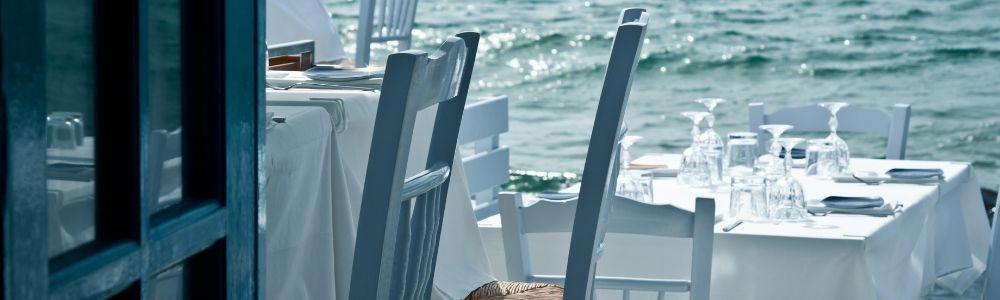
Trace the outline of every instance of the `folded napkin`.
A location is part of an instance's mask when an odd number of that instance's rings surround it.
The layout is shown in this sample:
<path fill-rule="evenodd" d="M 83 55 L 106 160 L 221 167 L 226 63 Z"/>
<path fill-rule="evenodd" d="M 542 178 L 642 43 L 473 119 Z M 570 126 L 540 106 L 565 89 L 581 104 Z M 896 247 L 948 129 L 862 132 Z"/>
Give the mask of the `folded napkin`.
<path fill-rule="evenodd" d="M 806 158 L 806 149 L 798 148 L 794 148 L 791 150 L 792 158 L 795 159 L 802 159 Z M 780 159 L 785 157 L 785 149 L 783 148 L 779 154 Z"/>
<path fill-rule="evenodd" d="M 820 201 L 809 201 L 806 208 L 809 213 L 823 215 L 832 213 L 841 214 L 850 214 L 876 216 L 889 216 L 894 214 L 896 210 L 896 207 L 889 203 L 884 202 L 879 206 L 875 207 L 857 208 L 848 208 L 832 207 L 824 204 Z"/>
<path fill-rule="evenodd" d="M 924 169 L 918 168 L 895 168 L 885 172 L 889 177 L 897 179 L 943 179 L 943 170 L 936 168 L 928 168 Z"/>
<path fill-rule="evenodd" d="M 889 183 L 912 184 L 936 184 L 940 182 L 939 177 L 921 178 L 896 178 L 886 175 L 882 175 L 871 173 L 854 173 L 856 174 L 838 175 L 831 177 L 835 182 L 842 183 L 861 183 L 868 182 Z"/>
<path fill-rule="evenodd" d="M 852 209 L 873 208 L 882 206 L 886 202 L 880 197 L 845 196 L 830 196 L 820 201 L 820 203 L 827 207 L 845 209 Z"/>

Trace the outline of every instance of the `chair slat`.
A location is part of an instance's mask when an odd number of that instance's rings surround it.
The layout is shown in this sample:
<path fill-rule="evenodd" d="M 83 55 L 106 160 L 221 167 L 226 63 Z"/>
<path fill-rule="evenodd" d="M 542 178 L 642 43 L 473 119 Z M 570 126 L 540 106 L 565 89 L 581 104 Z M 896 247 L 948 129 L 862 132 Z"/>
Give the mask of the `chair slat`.
<path fill-rule="evenodd" d="M 407 179 L 403 186 L 402 197 L 404 201 L 418 196 L 438 187 L 448 179 L 450 175 L 450 167 L 443 165 L 440 165 L 424 171 Z"/>
<path fill-rule="evenodd" d="M 508 147 L 502 147 L 498 149 L 473 155 L 463 159 L 463 163 L 465 167 L 467 176 L 467 185 L 471 193 L 476 193 L 497 187 L 509 181 L 510 151 Z"/>
<path fill-rule="evenodd" d="M 508 97 L 504 95 L 487 98 L 467 106 L 465 112 L 459 135 L 459 144 L 467 144 L 498 135 L 509 131 L 509 120 L 508 122 L 509 110 Z"/>

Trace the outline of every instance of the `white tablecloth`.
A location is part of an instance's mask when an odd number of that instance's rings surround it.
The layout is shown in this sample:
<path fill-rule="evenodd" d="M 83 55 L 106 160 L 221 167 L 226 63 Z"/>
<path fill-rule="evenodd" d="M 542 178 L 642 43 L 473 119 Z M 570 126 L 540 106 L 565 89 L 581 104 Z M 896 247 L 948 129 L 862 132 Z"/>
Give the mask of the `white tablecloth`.
<path fill-rule="evenodd" d="M 329 182 L 333 214 L 331 220 L 326 227 L 332 227 L 333 251 L 327 255 L 334 260 L 334 269 L 322 264 L 288 265 L 272 266 L 273 254 L 268 252 L 267 289 L 268 299 L 333 299 L 325 294 L 315 294 L 311 291 L 326 292 L 322 287 L 302 285 L 302 281 L 272 281 L 271 277 L 280 274 L 333 274 L 336 284 L 335 296 L 346 298 L 348 289 L 356 228 L 375 116 L 379 93 L 366 91 L 323 90 L 292 90 L 288 91 L 268 91 L 267 96 L 270 112 L 277 106 L 316 106 L 329 112 L 333 133 L 329 145 L 330 171 Z M 457 153 L 446 207 L 435 280 L 435 298 L 460 299 L 476 288 L 494 279 L 477 229 L 465 180 L 464 169 Z M 408 176 L 422 169 L 429 145 L 435 110 L 429 109 L 418 114 L 408 168 Z M 271 182 L 278 180 L 273 173 L 268 178 L 268 222 L 298 222 L 308 226 L 301 216 L 272 214 L 270 210 L 272 202 L 288 202 L 301 207 L 295 210 L 307 209 L 309 201 L 300 200 L 289 190 L 272 192 Z M 269 168 L 281 169 L 307 164 L 317 164 L 307 156 L 300 156 Z M 273 241 L 282 239 L 279 234 L 293 234 L 268 231 L 267 240 L 269 249 Z M 297 184 L 298 189 L 316 189 L 305 185 L 305 181 L 289 181 Z M 268 145 L 274 143 L 273 133 L 268 131 Z M 302 128 L 296 134 L 321 130 Z M 327 180 L 322 180 L 312 184 L 321 184 Z"/>
<path fill-rule="evenodd" d="M 266 222 L 265 240 L 266 244 L 265 269 L 266 282 L 265 291 L 269 299 L 309 299 L 332 298 L 338 287 L 334 285 L 335 273 L 333 220 L 335 214 L 343 210 L 334 209 L 332 186 L 332 163 L 333 125 L 328 113 L 323 108 L 306 106 L 298 107 L 268 106 L 267 111 L 285 119 L 284 123 L 268 125 L 265 148 Z"/>
<path fill-rule="evenodd" d="M 989 229 L 976 181 L 967 163 L 853 159 L 854 170 L 883 172 L 893 167 L 940 168 L 945 171 L 946 181 L 940 185 L 883 184 L 879 186 L 830 182 L 809 178 L 802 179 L 807 199 L 820 199 L 827 195 L 876 195 L 903 205 L 902 212 L 885 218 L 851 215 L 832 215 L 812 218 L 808 223 L 746 223 L 727 233 L 721 231 L 722 223 L 717 225 L 713 256 L 712 299 L 915 299 L 928 292 L 934 285 L 959 292 L 968 287 L 982 272 L 988 247 Z M 607 248 L 597 267 L 600 275 L 660 278 L 688 278 L 690 262 L 690 241 L 686 240 L 610 233 L 605 242 Z M 563 274 L 569 234 L 529 234 L 533 268 L 537 274 Z M 717 198 L 717 210 L 724 213 L 728 208 L 728 190 L 699 190 L 678 186 L 672 178 L 654 181 L 654 201 L 684 204 L 689 207 L 695 195 L 711 196 Z M 493 218 L 480 222 L 481 230 L 498 277 L 506 277 L 499 219 Z"/>

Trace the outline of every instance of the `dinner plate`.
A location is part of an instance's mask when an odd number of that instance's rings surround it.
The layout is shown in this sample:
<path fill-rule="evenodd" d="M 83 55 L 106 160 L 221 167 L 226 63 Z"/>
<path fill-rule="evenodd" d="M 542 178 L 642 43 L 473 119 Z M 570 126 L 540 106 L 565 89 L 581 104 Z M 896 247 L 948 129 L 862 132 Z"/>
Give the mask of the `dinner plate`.
<path fill-rule="evenodd" d="M 908 179 L 924 179 L 943 176 L 943 171 L 940 169 L 923 169 L 901 168 L 895 168 L 886 172 L 886 176 L 887 175 L 893 178 Z"/>
<path fill-rule="evenodd" d="M 316 66 L 302 73 L 309 78 L 315 80 L 331 82 L 344 82 L 364 80 L 383 77 L 384 73 L 384 69 L 380 68 L 369 68 L 345 69 L 329 66 Z"/>
<path fill-rule="evenodd" d="M 541 192 L 535 196 L 542 199 L 551 200 L 557 200 L 555 201 L 568 200 L 573 199 L 578 197 L 578 193 L 572 193 L 550 192 Z"/>
<path fill-rule="evenodd" d="M 879 207 L 884 204 L 883 198 L 875 196 L 874 197 L 858 196 L 829 196 L 822 200 L 821 203 L 826 206 L 831 208 L 852 209 L 870 208 Z"/>

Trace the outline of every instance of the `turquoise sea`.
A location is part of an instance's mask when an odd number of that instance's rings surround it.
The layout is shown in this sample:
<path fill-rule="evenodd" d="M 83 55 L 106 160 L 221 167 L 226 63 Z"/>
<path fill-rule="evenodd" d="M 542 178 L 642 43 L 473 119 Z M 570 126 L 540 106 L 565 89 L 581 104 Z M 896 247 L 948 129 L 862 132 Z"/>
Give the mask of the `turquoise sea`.
<path fill-rule="evenodd" d="M 630 100 L 627 121 L 634 134 L 646 137 L 635 146 L 635 153 L 679 152 L 690 143 L 688 122 L 678 113 L 701 108 L 690 100 L 708 96 L 730 99 L 717 109 L 717 130 L 722 133 L 747 130 L 747 103 L 764 101 L 771 108 L 789 105 L 802 105 L 833 100 L 887 109 L 894 103 L 911 103 L 913 110 L 907 154 L 907 159 L 972 161 L 980 183 L 990 187 L 1000 184 L 1000 6 L 1000 1 L 867 1 L 863 0 L 797 1 L 628 1 L 608 0 L 584 1 L 494 0 L 472 1 L 420 0 L 416 20 L 415 49 L 433 49 L 443 37 L 464 30 L 479 30 L 483 35 L 471 95 L 504 94 L 511 96 L 511 130 L 502 140 L 511 147 L 513 169 L 561 172 L 581 172 L 615 22 L 621 7 L 645 7 L 651 14 L 650 28 Z M 357 18 L 357 2 L 325 0 L 348 48 L 353 49 Z M 875 136 L 846 135 L 854 156 L 881 157 L 885 144 Z M 391 46 L 377 49 L 383 58 Z"/>

